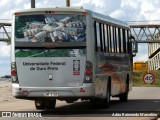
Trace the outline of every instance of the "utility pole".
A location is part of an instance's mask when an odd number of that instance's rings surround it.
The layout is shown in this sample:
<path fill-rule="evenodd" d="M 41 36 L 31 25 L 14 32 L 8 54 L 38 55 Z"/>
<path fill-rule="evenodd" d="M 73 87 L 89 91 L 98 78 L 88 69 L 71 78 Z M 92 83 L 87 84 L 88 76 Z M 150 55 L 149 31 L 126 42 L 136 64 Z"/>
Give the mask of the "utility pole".
<path fill-rule="evenodd" d="M 70 0 L 66 0 L 66 7 L 70 7 Z"/>
<path fill-rule="evenodd" d="M 35 0 L 31 0 L 31 8 L 35 8 Z"/>
<path fill-rule="evenodd" d="M 31 0 L 31 8 L 35 8 L 35 0 Z M 66 7 L 70 7 L 70 0 L 66 0 Z"/>

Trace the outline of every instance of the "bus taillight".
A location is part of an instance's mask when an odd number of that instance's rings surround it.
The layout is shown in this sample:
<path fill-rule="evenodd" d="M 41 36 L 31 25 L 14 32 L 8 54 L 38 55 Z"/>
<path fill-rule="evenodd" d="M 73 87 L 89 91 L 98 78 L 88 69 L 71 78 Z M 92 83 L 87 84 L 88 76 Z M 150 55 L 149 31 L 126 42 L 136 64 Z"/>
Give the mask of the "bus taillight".
<path fill-rule="evenodd" d="M 87 12 L 82 12 L 82 15 L 87 15 Z"/>
<path fill-rule="evenodd" d="M 14 76 L 16 75 L 16 70 L 14 68 L 11 72 L 11 75 Z"/>
<path fill-rule="evenodd" d="M 11 72 L 12 78 L 11 76 L 12 80 L 12 83 L 19 83 L 18 80 L 17 75 L 16 66 L 15 62 L 12 62 L 11 65 Z"/>
<path fill-rule="evenodd" d="M 91 83 L 93 79 L 93 73 L 92 75 L 93 68 L 92 63 L 89 61 L 87 61 L 86 64 L 85 74 L 84 79 L 84 83 Z"/>
<path fill-rule="evenodd" d="M 90 75 L 91 74 L 91 70 L 86 70 L 86 75 Z"/>
<path fill-rule="evenodd" d="M 55 11 L 45 11 L 46 14 L 55 14 Z"/>
<path fill-rule="evenodd" d="M 20 14 L 17 12 L 16 11 L 15 16 L 18 16 Z"/>

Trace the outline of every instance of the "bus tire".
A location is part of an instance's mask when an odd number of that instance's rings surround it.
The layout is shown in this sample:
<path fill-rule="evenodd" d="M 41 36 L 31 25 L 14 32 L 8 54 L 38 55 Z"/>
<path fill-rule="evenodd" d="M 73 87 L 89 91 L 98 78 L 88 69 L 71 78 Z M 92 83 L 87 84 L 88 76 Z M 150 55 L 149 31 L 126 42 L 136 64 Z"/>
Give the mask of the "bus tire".
<path fill-rule="evenodd" d="M 48 110 L 54 110 L 56 105 L 56 99 L 52 99 L 54 100 L 47 100 L 46 102 L 45 109 Z"/>
<path fill-rule="evenodd" d="M 105 107 L 109 107 L 110 103 L 110 95 L 111 91 L 110 90 L 110 81 L 107 86 L 106 97 L 104 100 L 104 105 Z"/>
<path fill-rule="evenodd" d="M 95 98 L 91 98 L 90 101 L 91 105 L 92 103 L 93 105 L 98 103 L 99 101 L 99 100 Z"/>
<path fill-rule="evenodd" d="M 35 106 L 37 110 L 44 110 L 45 109 L 45 105 L 43 101 L 41 100 L 35 100 Z"/>
<path fill-rule="evenodd" d="M 108 108 L 110 104 L 110 97 L 111 91 L 110 87 L 111 87 L 110 81 L 109 80 L 107 87 L 106 93 L 106 97 L 102 99 L 101 106 L 101 107 L 106 108 Z"/>
<path fill-rule="evenodd" d="M 120 94 L 119 97 L 120 101 L 123 102 L 127 102 L 128 100 L 128 92 L 129 86 L 130 85 L 126 84 L 125 91 L 125 93 Z"/>

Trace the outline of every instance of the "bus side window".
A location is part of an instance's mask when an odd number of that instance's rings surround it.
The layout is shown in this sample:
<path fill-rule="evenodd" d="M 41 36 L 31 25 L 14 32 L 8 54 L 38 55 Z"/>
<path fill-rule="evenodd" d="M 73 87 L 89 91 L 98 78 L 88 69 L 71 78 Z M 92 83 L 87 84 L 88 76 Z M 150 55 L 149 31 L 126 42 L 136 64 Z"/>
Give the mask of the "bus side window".
<path fill-rule="evenodd" d="M 94 33 L 95 45 L 95 51 L 98 52 L 98 47 L 97 36 L 97 32 L 96 21 L 94 21 Z"/>
<path fill-rule="evenodd" d="M 126 40 L 127 44 L 127 53 L 131 53 L 130 52 L 129 48 L 130 50 L 129 45 L 129 30 L 127 30 L 127 42 Z"/>
<path fill-rule="evenodd" d="M 128 50 L 129 46 L 128 46 L 129 44 L 129 30 L 128 30 L 124 28 L 117 27 L 109 24 L 102 23 L 98 21 L 99 22 L 95 21 L 94 22 L 94 29 L 95 45 L 95 51 L 98 52 L 115 53 L 129 53 L 129 48 Z"/>
<path fill-rule="evenodd" d="M 114 54 L 116 51 L 116 42 L 115 37 L 116 39 L 115 34 L 115 27 L 113 25 L 112 30 L 112 31 L 113 36 L 112 34 L 113 37 L 112 41 L 113 45 L 113 49 L 112 47 Z"/>
<path fill-rule="evenodd" d="M 100 52 L 101 51 L 100 40 L 100 31 L 99 22 L 96 22 L 96 26 L 97 36 L 96 35 L 97 39 L 97 45 L 98 51 L 96 52 Z"/>
<path fill-rule="evenodd" d="M 94 27 L 95 37 L 94 35 L 95 39 L 95 51 L 98 52 L 102 52 L 103 50 L 102 44 L 103 46 L 102 40 L 102 36 L 101 35 L 102 31 L 101 27 L 101 23 L 100 23 L 96 21 L 94 21 Z"/>
<path fill-rule="evenodd" d="M 105 25 L 105 37 L 106 35 L 105 40 L 105 42 L 106 46 L 105 44 L 107 54 L 109 51 L 109 45 L 108 47 L 109 43 L 108 38 L 109 40 L 108 36 L 109 38 L 108 33 L 108 25 Z"/>
<path fill-rule="evenodd" d="M 102 24 L 102 28 L 103 38 L 103 51 L 106 52 L 106 41 L 105 28 L 105 24 Z"/>
<path fill-rule="evenodd" d="M 123 43 L 123 29 L 121 27 L 120 31 L 120 35 L 121 39 L 120 44 L 121 42 L 121 47 L 120 50 L 121 48 L 121 53 L 124 53 L 124 49 L 123 46 L 124 48 Z"/>
<path fill-rule="evenodd" d="M 116 26 L 115 30 L 115 34 L 116 38 L 115 37 L 116 41 L 116 52 L 119 53 L 119 45 L 118 32 L 118 28 Z"/>
<path fill-rule="evenodd" d="M 123 52 L 126 53 L 126 30 L 124 29 L 122 29 L 123 35 L 123 40 L 122 38 L 123 44 Z"/>
<path fill-rule="evenodd" d="M 102 52 L 106 52 L 105 41 L 105 30 L 104 23 L 101 23 L 101 35 L 102 45 L 101 43 Z"/>
<path fill-rule="evenodd" d="M 112 51 L 111 50 L 110 43 L 110 27 L 111 26 L 107 25 L 107 40 L 108 48 L 108 52 Z"/>
<path fill-rule="evenodd" d="M 112 52 L 112 48 L 111 39 L 111 27 L 110 24 L 108 28 L 109 36 L 109 40 L 108 38 L 109 44 L 109 52 Z"/>
<path fill-rule="evenodd" d="M 119 27 L 118 30 L 118 43 L 119 47 L 118 45 L 119 50 L 118 50 L 120 54 L 121 52 L 121 32 Z"/>
<path fill-rule="evenodd" d="M 100 46 L 100 52 L 103 52 L 103 45 L 102 32 L 102 25 L 99 21 L 99 34 Z"/>

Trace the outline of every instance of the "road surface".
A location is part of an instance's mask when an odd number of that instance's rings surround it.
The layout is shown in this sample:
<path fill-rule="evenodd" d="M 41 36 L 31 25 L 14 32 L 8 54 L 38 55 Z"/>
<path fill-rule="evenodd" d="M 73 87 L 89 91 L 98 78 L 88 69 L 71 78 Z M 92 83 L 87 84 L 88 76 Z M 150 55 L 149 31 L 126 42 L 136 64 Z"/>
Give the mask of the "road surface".
<path fill-rule="evenodd" d="M 131 113 L 130 112 L 134 111 L 136 113 L 146 112 L 150 113 L 152 112 L 156 112 L 160 113 L 160 88 L 158 87 L 133 87 L 133 89 L 129 94 L 129 101 L 127 102 L 121 102 L 116 98 L 112 98 L 111 104 L 109 108 L 99 108 L 97 104 L 94 106 L 87 101 L 80 101 L 70 104 L 65 103 L 67 102 L 61 101 L 57 101 L 56 108 L 56 110 L 52 111 L 39 111 L 35 109 L 33 101 L 23 100 L 16 99 L 12 97 L 11 92 L 11 83 L 8 81 L 0 81 L 0 92 L 1 90 L 0 99 L 0 111 L 28 111 L 41 113 L 44 116 L 48 116 L 49 118 L 45 117 L 46 120 L 55 119 L 65 119 L 63 120 L 71 119 L 75 119 L 75 116 L 77 120 L 83 117 L 83 119 L 88 120 L 92 119 L 93 120 L 102 120 L 106 119 L 113 120 L 117 120 L 117 117 L 107 117 L 109 114 L 110 116 L 114 113 L 127 112 Z M 118 117 L 119 120 L 129 120 L 127 119 L 134 120 L 155 120 L 159 117 L 129 117 L 131 118 L 125 117 Z M 0 118 L 1 119 L 6 119 L 4 118 Z M 52 116 L 53 118 L 49 117 Z M 17 119 L 16 117 L 15 120 Z M 37 120 L 39 119 L 38 117 Z"/>

